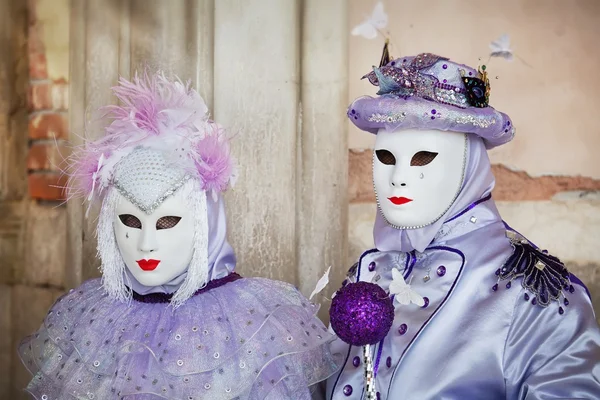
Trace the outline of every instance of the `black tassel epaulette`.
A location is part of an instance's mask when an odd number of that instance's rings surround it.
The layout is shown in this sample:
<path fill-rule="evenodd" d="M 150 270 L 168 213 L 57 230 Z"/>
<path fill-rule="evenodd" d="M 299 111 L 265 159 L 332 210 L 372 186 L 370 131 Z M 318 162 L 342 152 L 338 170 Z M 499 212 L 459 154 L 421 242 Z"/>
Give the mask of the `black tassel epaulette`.
<path fill-rule="evenodd" d="M 501 268 L 495 271 L 499 281 L 492 287 L 494 291 L 498 290 L 500 282 L 508 280 L 505 286 L 508 290 L 515 279 L 521 278 L 521 286 L 527 290 L 524 296 L 524 300 L 529 301 L 534 305 L 546 307 L 555 301 L 559 306 L 558 312 L 563 315 L 564 311 L 562 305 L 567 306 L 569 303 L 565 295 L 567 291 L 573 293 L 574 289 L 570 281 L 568 270 L 559 259 L 551 255 L 547 251 L 538 249 L 527 240 L 521 236 L 509 231 L 507 235 L 511 241 L 513 252 Z"/>

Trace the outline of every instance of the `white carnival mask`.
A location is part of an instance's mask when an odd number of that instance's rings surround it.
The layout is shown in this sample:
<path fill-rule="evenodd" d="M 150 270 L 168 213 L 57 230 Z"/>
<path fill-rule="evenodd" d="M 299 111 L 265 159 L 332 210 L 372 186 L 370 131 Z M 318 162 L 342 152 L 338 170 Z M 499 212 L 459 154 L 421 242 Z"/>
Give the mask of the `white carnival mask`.
<path fill-rule="evenodd" d="M 373 180 L 379 208 L 387 222 L 394 227 L 402 229 L 413 229 L 430 225 L 439 219 L 450 207 L 458 195 L 462 186 L 466 164 L 467 137 L 464 133 L 433 130 L 421 130 L 413 129 L 394 131 L 380 129 L 376 137 L 373 164 Z"/>
<path fill-rule="evenodd" d="M 119 198 L 113 223 L 117 244 L 125 264 L 133 276 L 140 284 L 150 287 L 165 285 L 186 271 L 191 261 L 194 250 L 194 219 L 190 209 L 189 204 L 181 190 L 173 195 L 164 200 L 152 213 L 148 214 L 142 211 L 125 197 L 119 193 Z"/>

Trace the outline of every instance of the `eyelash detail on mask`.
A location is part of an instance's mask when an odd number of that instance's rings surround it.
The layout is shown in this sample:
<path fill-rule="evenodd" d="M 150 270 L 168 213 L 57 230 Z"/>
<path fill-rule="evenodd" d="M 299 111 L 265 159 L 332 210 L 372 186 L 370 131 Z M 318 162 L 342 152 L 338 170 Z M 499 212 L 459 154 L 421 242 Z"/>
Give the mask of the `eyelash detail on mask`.
<path fill-rule="evenodd" d="M 134 215 L 128 214 L 120 214 L 119 217 L 120 221 L 126 226 L 131 228 L 140 229 L 142 228 L 142 224 L 140 220 L 136 217 Z"/>
<path fill-rule="evenodd" d="M 181 217 L 173 216 L 164 216 L 166 217 L 162 217 L 157 221 L 156 225 L 156 229 L 159 230 L 166 229 L 170 229 L 174 227 L 178 224 L 181 219 Z"/>
<path fill-rule="evenodd" d="M 383 150 L 376 150 L 375 152 L 377 157 L 380 162 L 386 165 L 395 165 L 396 161 L 395 157 L 390 151 L 382 149 Z"/>
<path fill-rule="evenodd" d="M 430 163 L 435 159 L 438 154 L 439 153 L 424 151 L 419 151 L 412 157 L 410 166 L 424 166 Z"/>

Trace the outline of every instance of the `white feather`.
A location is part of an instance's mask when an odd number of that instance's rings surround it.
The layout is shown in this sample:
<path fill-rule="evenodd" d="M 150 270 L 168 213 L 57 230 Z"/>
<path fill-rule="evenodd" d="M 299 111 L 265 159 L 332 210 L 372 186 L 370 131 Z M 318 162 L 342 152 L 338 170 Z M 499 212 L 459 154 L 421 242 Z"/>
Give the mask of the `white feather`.
<path fill-rule="evenodd" d="M 395 267 L 392 271 L 392 281 L 389 286 L 390 295 L 391 294 L 395 296 L 394 300 L 399 302 L 402 305 L 409 305 L 411 302 L 421 307 L 425 304 L 424 298 L 413 290 L 411 288 L 410 284 L 405 281 L 400 271 Z"/>
<path fill-rule="evenodd" d="M 377 37 L 379 31 L 387 27 L 388 19 L 388 15 L 384 12 L 383 2 L 378 2 L 375 6 L 371 16 L 367 17 L 366 20 L 352 29 L 351 34 L 355 36 L 361 36 L 367 39 L 373 39 Z"/>
<path fill-rule="evenodd" d="M 326 287 L 329 282 L 329 274 L 331 267 L 332 266 L 330 266 L 325 273 L 318 281 L 315 288 L 312 292 L 309 298 L 309 301 L 315 295 L 319 293 Z"/>
<path fill-rule="evenodd" d="M 504 34 L 494 41 L 491 42 L 489 46 L 491 50 L 490 57 L 500 57 L 504 58 L 509 61 L 513 60 L 513 52 L 510 46 L 510 39 L 508 34 Z"/>

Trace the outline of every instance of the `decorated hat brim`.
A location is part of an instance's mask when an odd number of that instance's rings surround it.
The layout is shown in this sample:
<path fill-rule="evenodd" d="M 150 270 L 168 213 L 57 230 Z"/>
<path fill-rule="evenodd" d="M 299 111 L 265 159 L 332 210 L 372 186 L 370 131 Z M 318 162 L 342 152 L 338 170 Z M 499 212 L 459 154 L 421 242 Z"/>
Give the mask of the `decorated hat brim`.
<path fill-rule="evenodd" d="M 511 120 L 507 115 L 494 109 L 490 106 L 483 108 L 469 107 L 465 109 L 432 101 L 418 97 L 403 97 L 388 94 L 376 97 L 364 96 L 357 98 L 348 109 L 348 117 L 359 129 L 376 134 L 381 128 L 390 131 L 409 129 L 429 129 L 445 131 L 451 131 L 475 134 L 483 139 L 488 149 L 507 143 L 514 137 L 515 131 Z"/>

